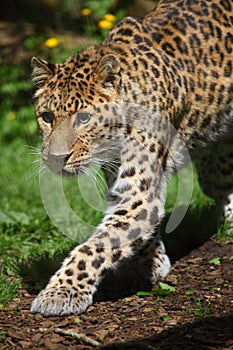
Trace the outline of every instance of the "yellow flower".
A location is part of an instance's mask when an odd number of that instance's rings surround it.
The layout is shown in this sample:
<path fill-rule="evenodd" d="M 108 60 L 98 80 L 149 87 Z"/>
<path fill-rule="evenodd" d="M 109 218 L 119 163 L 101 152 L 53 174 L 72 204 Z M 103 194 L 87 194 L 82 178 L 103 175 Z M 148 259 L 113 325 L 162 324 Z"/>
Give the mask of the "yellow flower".
<path fill-rule="evenodd" d="M 113 14 L 108 14 L 104 15 L 103 19 L 104 17 L 104 20 L 111 22 L 114 22 L 116 18 Z"/>
<path fill-rule="evenodd" d="M 81 10 L 81 14 L 84 16 L 89 16 L 91 13 L 92 12 L 91 9 L 87 8 L 85 8 Z"/>
<path fill-rule="evenodd" d="M 16 113 L 12 111 L 8 113 L 7 118 L 8 120 L 12 120 L 16 119 Z"/>
<path fill-rule="evenodd" d="M 113 23 L 110 21 L 104 20 L 100 20 L 98 24 L 99 28 L 104 29 L 111 29 L 113 27 Z"/>
<path fill-rule="evenodd" d="M 58 46 L 59 45 L 59 41 L 58 39 L 54 37 L 52 37 L 48 38 L 44 43 L 46 47 L 47 46 L 49 48 L 54 48 Z"/>

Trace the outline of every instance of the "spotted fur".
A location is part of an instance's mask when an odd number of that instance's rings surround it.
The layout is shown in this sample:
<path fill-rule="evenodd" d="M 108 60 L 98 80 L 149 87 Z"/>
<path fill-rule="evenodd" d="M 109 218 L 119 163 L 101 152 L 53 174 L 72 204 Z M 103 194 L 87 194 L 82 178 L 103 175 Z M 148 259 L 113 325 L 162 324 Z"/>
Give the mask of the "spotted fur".
<path fill-rule="evenodd" d="M 121 262 L 139 252 L 140 258 L 151 259 L 151 279 L 163 278 L 169 272 L 170 263 L 158 234 L 158 226 L 164 214 L 164 207 L 167 177 L 182 163 L 186 148 L 197 160 L 197 165 L 204 190 L 216 200 L 222 212 L 233 222 L 233 155 L 232 151 L 233 89 L 233 5 L 231 0 L 162 0 L 155 10 L 142 19 L 126 17 L 113 28 L 102 45 L 91 47 L 69 58 L 65 63 L 51 64 L 33 57 L 34 80 L 38 87 L 36 107 L 37 120 L 43 135 L 43 160 L 54 172 L 64 175 L 76 175 L 83 172 L 91 161 L 98 162 L 105 168 L 107 163 L 119 164 L 118 171 L 115 178 L 105 171 L 110 188 L 108 195 L 109 203 L 104 219 L 89 240 L 75 248 L 46 287 L 33 302 L 31 310 L 49 316 L 83 312 L 92 302 L 94 293 L 107 270 L 116 268 Z"/>

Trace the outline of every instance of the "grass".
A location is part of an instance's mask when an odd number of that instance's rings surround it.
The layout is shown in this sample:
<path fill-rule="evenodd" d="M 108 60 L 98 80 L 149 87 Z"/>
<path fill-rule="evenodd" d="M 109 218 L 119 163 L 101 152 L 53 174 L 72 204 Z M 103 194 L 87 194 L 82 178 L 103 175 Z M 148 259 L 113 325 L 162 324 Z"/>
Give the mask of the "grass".
<path fill-rule="evenodd" d="M 29 73 L 22 68 L 1 65 L 0 70 L 0 88 L 1 100 L 0 109 L 2 120 L 0 132 L 1 146 L 0 160 L 1 168 L 0 186 L 1 190 L 0 225 L 0 308 L 17 296 L 17 291 L 22 283 L 22 266 L 29 266 L 37 261 L 58 256 L 67 253 L 75 243 L 67 232 L 60 233 L 48 216 L 42 202 L 38 171 L 40 164 L 38 152 L 33 151 L 41 147 L 41 143 L 36 124 L 32 102 L 32 92 L 29 80 Z M 64 179 L 61 184 L 64 194 L 72 213 L 71 218 L 67 218 L 70 212 L 62 220 L 70 220 L 72 231 L 76 226 L 78 217 L 90 226 L 95 226 L 100 220 L 103 212 L 91 208 L 96 205 L 92 201 L 94 187 L 87 191 L 85 187 L 86 180 L 78 184 L 77 179 Z M 189 212 L 213 206 L 213 202 L 208 198 L 204 196 L 199 186 L 195 174 L 194 181 L 194 189 Z M 175 176 L 169 181 L 167 207 L 168 213 L 172 213 L 177 192 L 179 178 Z M 183 194 L 187 192 L 190 186 L 190 169 L 181 170 Z M 186 199 L 181 196 L 178 205 L 183 206 L 187 205 Z M 227 228 L 221 228 L 221 237 L 227 237 Z M 59 212 L 59 202 L 61 197 L 52 197 L 57 199 L 55 211 Z M 83 200 L 83 189 L 85 197 L 89 190 L 89 199 Z M 89 206 L 86 202 L 91 202 Z M 56 195 L 56 186 L 54 193 Z"/>
<path fill-rule="evenodd" d="M 34 150 L 41 147 L 40 137 L 37 129 L 32 102 L 32 87 L 30 83 L 21 81 L 21 76 L 28 76 L 22 68 L 6 66 L 0 66 L 0 91 L 1 97 L 0 110 L 2 119 L 0 132 L 1 146 L 0 160 L 1 166 L 0 189 L 1 187 L 0 224 L 0 305 L 5 305 L 14 298 L 22 280 L 20 274 L 21 265 L 26 265 L 45 258 L 51 258 L 69 251 L 76 243 L 60 232 L 49 219 L 42 202 L 39 179 L 40 156 Z M 62 183 L 65 195 L 70 205 L 81 219 L 94 227 L 101 218 L 101 213 L 92 209 L 80 199 L 81 195 L 78 188 L 77 180 L 73 179 L 65 179 Z M 12 283 L 8 283 L 10 277 Z"/>

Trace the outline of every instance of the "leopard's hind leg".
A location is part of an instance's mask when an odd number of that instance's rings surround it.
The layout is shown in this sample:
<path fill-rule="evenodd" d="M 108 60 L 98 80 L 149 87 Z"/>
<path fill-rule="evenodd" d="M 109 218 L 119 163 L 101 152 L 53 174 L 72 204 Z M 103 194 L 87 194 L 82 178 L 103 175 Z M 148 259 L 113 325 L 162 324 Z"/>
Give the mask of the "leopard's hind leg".
<path fill-rule="evenodd" d="M 217 142 L 211 143 L 207 148 L 202 151 L 196 160 L 196 164 L 199 177 L 199 181 L 205 193 L 209 196 L 215 199 L 218 208 L 219 220 L 222 223 L 226 219 L 229 224 L 231 230 L 233 233 L 233 132 L 232 128 L 228 133 Z"/>

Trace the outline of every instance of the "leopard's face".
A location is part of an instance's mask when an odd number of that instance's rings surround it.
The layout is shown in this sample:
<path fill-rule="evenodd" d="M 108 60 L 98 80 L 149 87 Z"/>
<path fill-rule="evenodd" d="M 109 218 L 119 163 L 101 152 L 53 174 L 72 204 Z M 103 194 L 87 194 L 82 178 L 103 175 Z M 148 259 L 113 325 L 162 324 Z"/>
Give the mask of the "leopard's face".
<path fill-rule="evenodd" d="M 120 64 L 116 56 L 109 54 L 100 57 L 97 65 L 94 48 L 90 48 L 83 53 L 73 57 L 63 64 L 53 65 L 41 60 L 34 58 L 32 62 L 34 69 L 34 79 L 39 86 L 36 96 L 37 100 L 36 111 L 38 124 L 43 136 L 42 157 L 46 165 L 57 174 L 68 175 L 75 175 L 82 171 L 91 162 L 104 162 L 117 158 L 125 131 L 125 123 L 121 100 L 121 85 Z"/>

